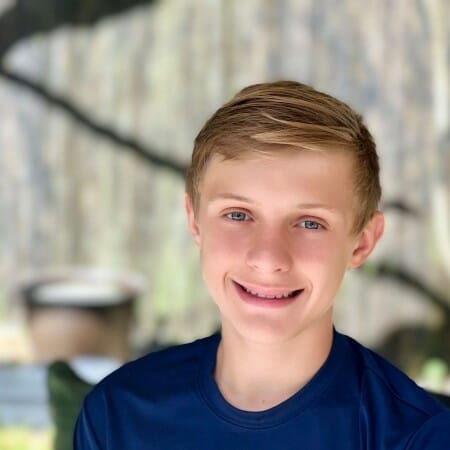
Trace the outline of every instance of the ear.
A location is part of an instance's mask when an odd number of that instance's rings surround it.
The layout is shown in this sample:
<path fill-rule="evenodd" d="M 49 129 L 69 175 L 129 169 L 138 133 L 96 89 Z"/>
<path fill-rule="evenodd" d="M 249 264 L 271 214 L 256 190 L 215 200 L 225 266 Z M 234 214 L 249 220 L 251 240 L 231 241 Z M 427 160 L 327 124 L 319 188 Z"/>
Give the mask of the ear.
<path fill-rule="evenodd" d="M 371 253 L 384 232 L 384 216 L 380 211 L 376 211 L 359 235 L 351 256 L 348 266 L 350 268 L 356 268 L 363 264 Z"/>
<path fill-rule="evenodd" d="M 185 209 L 187 216 L 189 228 L 196 244 L 199 246 L 200 244 L 200 233 L 198 225 L 196 221 L 194 212 L 191 200 L 188 194 L 186 192 L 185 194 Z"/>

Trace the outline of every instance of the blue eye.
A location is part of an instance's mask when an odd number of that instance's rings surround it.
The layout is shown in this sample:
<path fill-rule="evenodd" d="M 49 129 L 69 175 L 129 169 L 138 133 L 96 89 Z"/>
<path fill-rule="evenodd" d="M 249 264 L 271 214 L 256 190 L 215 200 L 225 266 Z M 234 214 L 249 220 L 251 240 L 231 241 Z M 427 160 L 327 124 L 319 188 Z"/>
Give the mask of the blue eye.
<path fill-rule="evenodd" d="M 226 217 L 234 221 L 243 221 L 248 220 L 248 218 L 247 214 L 244 213 L 239 211 L 234 211 L 227 214 L 226 213 Z"/>
<path fill-rule="evenodd" d="M 310 230 L 315 230 L 322 229 L 323 227 L 321 224 L 316 221 L 312 220 L 304 220 L 306 221 L 302 221 L 300 225 L 301 227 Z"/>

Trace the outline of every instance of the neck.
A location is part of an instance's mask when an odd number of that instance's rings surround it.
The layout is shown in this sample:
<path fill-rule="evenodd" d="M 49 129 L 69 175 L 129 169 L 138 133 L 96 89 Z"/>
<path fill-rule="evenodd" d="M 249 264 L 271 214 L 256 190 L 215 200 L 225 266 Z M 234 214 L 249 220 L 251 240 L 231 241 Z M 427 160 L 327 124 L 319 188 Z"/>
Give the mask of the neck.
<path fill-rule="evenodd" d="M 282 403 L 297 392 L 310 381 L 324 363 L 328 356 L 332 345 L 333 333 L 332 322 L 325 330 L 322 323 L 319 327 L 312 326 L 290 340 L 275 344 L 268 345 L 248 341 L 233 330 L 229 330 L 225 325 L 222 329 L 222 338 L 218 349 L 216 365 L 214 376 L 219 389 L 226 400 L 235 407 L 248 411 L 262 411 Z"/>

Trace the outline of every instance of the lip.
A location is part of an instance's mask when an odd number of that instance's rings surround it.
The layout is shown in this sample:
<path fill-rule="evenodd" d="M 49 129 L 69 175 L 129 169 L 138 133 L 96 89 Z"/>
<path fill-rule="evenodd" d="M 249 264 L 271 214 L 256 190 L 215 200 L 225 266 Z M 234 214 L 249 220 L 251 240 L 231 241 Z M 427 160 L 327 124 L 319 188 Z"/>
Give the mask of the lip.
<path fill-rule="evenodd" d="M 305 289 L 294 290 L 287 288 L 272 288 L 260 286 L 245 284 L 246 288 L 264 295 L 271 295 L 269 296 L 281 295 L 287 292 L 293 291 L 297 291 L 295 295 L 286 298 L 274 299 L 257 297 L 247 292 L 240 283 L 233 280 L 233 284 L 240 298 L 246 303 L 262 307 L 279 308 L 284 307 L 296 301 Z"/>

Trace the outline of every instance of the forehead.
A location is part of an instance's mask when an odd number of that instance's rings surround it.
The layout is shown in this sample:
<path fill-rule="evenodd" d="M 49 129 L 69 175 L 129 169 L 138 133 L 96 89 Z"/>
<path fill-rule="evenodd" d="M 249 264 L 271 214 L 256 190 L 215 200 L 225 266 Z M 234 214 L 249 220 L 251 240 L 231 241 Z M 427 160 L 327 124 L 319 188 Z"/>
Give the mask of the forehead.
<path fill-rule="evenodd" d="M 278 146 L 272 145 L 255 149 L 232 151 L 226 151 L 213 154 L 207 161 L 202 172 L 202 178 L 210 177 L 212 171 L 216 175 L 221 174 L 225 174 L 230 171 L 246 171 L 263 170 L 268 172 L 271 177 L 275 177 L 281 171 L 285 173 L 302 172 L 307 168 L 312 170 L 312 174 L 319 176 L 329 171 L 335 172 L 334 168 L 341 174 L 347 178 L 353 179 L 355 164 L 354 157 L 351 153 L 340 150 L 333 151 L 325 150 L 315 150 L 293 149 L 282 145 Z"/>
<path fill-rule="evenodd" d="M 351 155 L 341 152 L 324 152 L 302 151 L 297 153 L 283 154 L 270 154 L 264 155 L 246 154 L 244 158 L 234 159 L 226 159 L 222 156 L 217 155 L 207 164 L 200 186 L 200 204 L 222 198 L 241 197 L 263 205 L 268 204 L 274 209 L 293 206 L 295 204 L 324 204 L 330 208 L 351 213 L 354 205 L 353 184 L 353 165 Z"/>

